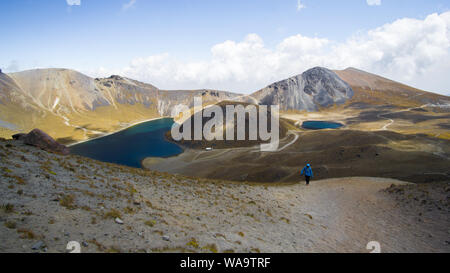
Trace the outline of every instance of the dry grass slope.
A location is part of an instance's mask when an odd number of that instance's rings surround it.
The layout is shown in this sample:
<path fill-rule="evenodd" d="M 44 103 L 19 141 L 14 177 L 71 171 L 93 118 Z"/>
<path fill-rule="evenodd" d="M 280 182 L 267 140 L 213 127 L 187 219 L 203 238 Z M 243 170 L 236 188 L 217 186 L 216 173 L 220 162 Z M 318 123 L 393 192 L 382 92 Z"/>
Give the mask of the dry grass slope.
<path fill-rule="evenodd" d="M 65 252 L 68 241 L 77 241 L 81 243 L 83 252 L 206 252 L 210 253 L 221 252 L 366 252 L 367 241 L 376 240 L 381 243 L 383 252 L 450 252 L 448 237 L 449 216 L 448 184 L 408 185 L 396 180 L 369 178 L 349 178 L 315 181 L 308 187 L 301 184 L 279 184 L 237 183 L 220 180 L 207 180 L 129 168 L 95 161 L 76 156 L 62 156 L 46 152 L 17 142 L 0 140 L 0 203 L 0 252 Z M 119 216 L 123 224 L 115 222 Z"/>

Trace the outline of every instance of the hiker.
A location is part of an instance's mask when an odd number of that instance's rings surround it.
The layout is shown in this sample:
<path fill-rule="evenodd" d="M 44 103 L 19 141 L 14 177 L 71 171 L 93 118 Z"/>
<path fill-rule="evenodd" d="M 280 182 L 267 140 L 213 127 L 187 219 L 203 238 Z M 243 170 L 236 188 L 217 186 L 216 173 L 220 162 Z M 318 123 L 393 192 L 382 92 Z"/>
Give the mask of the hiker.
<path fill-rule="evenodd" d="M 301 174 L 301 175 L 305 175 L 306 185 L 309 185 L 310 179 L 311 178 L 313 177 L 313 172 L 311 168 L 310 164 L 308 164 L 302 169 Z"/>

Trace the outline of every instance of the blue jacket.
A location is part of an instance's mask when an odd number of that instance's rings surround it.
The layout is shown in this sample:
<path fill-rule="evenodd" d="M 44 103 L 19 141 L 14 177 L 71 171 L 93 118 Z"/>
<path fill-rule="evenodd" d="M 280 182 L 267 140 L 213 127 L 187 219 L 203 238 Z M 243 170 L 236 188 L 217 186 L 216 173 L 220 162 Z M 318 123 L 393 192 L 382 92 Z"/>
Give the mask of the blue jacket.
<path fill-rule="evenodd" d="M 311 168 L 312 167 L 307 167 L 307 166 L 303 168 L 301 172 L 301 175 L 305 174 L 305 176 L 308 176 L 313 177 L 313 172 Z"/>

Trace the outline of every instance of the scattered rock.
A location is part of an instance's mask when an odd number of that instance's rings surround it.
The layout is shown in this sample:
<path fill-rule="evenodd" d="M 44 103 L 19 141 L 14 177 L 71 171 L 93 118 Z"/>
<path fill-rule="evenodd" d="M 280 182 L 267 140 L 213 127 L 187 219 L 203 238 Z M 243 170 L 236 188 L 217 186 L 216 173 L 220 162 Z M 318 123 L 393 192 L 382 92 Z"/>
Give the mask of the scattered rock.
<path fill-rule="evenodd" d="M 124 224 L 123 220 L 121 220 L 121 219 L 117 217 L 116 219 L 115 217 L 115 221 L 116 223 L 121 225 Z"/>
<path fill-rule="evenodd" d="M 43 241 L 39 241 L 32 246 L 32 250 L 39 250 L 46 245 L 44 243 Z"/>
<path fill-rule="evenodd" d="M 166 235 L 161 238 L 165 241 L 170 241 L 170 237 Z"/>
<path fill-rule="evenodd" d="M 88 247 L 89 245 L 87 242 L 83 241 L 82 244 L 83 247 Z"/>

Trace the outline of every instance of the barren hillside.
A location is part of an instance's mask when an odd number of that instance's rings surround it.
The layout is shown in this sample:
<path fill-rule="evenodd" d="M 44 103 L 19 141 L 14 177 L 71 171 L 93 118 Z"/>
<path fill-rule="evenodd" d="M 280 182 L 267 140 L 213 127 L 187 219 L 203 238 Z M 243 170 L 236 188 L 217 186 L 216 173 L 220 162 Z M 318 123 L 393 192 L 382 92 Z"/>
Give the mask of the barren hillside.
<path fill-rule="evenodd" d="M 237 94 L 222 91 L 208 90 L 188 90 L 168 91 L 160 90 L 152 85 L 119 76 L 113 76 L 102 79 L 94 79 L 75 71 L 66 69 L 38 69 L 9 74 L 0 74 L 0 100 L 0 104 L 1 136 L 9 138 L 12 133 L 27 132 L 35 128 L 41 128 L 57 139 L 62 142 L 69 143 L 116 131 L 128 125 L 141 121 L 164 116 L 170 116 L 173 108 L 180 104 L 193 105 L 193 96 L 201 96 L 205 104 L 215 103 L 223 100 L 236 98 Z M 15 127 L 2 126 L 7 123 Z"/>
<path fill-rule="evenodd" d="M 437 183 L 422 185 L 406 184 L 397 180 L 373 178 L 345 178 L 315 181 L 308 187 L 302 183 L 290 184 L 263 184 L 235 183 L 219 180 L 206 180 L 146 171 L 107 164 L 75 156 L 62 156 L 45 152 L 36 148 L 12 141 L 0 141 L 0 168 L 2 179 L 0 194 L 0 252 L 65 252 L 69 241 L 79 241 L 82 252 L 368 252 L 366 246 L 369 241 L 379 241 L 382 252 L 450 252 L 450 243 L 448 239 L 449 183 Z"/>

